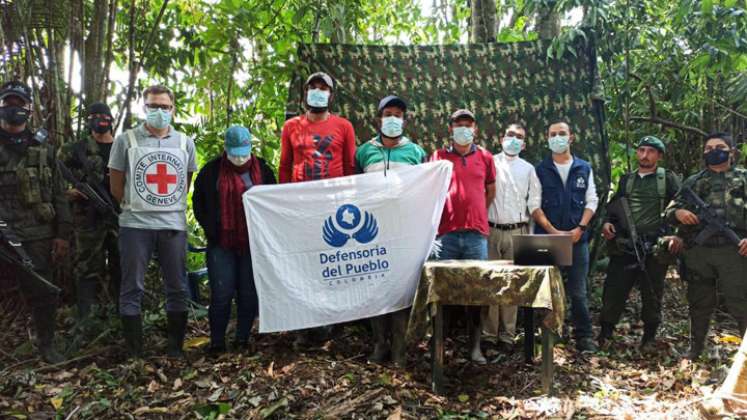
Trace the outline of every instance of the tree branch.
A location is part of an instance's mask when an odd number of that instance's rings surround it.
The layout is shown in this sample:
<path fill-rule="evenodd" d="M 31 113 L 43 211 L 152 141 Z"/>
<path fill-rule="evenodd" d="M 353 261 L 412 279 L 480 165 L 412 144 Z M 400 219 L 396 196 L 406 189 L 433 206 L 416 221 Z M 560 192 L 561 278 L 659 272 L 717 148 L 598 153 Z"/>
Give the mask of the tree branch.
<path fill-rule="evenodd" d="M 672 128 L 697 134 L 703 136 L 707 134 L 706 132 L 698 128 L 682 124 L 672 121 L 664 119 L 654 116 L 650 117 L 646 117 L 632 116 L 630 119 L 633 121 L 639 121 L 653 123 Z"/>

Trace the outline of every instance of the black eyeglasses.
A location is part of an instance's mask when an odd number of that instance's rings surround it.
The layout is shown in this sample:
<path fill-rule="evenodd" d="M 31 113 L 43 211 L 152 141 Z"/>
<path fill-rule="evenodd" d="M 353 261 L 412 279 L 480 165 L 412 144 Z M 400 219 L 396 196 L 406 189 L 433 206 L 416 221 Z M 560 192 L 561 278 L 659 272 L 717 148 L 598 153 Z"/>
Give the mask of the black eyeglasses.
<path fill-rule="evenodd" d="M 155 109 L 167 110 L 167 111 L 172 109 L 172 105 L 156 104 L 146 104 L 145 106 L 146 108 Z"/>

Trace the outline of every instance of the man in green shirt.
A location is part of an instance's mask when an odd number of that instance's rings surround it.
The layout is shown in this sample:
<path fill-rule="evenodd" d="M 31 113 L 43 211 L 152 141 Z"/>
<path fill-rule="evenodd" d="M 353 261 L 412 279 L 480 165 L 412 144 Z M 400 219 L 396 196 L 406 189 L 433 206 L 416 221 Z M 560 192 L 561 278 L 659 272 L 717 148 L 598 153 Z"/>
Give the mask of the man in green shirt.
<path fill-rule="evenodd" d="M 666 230 L 662 212 L 679 189 L 680 182 L 676 174 L 657 166 L 665 151 L 665 144 L 655 136 L 645 136 L 640 140 L 636 152 L 639 165 L 637 170 L 620 178 L 617 191 L 608 208 L 607 219 L 603 226 L 602 235 L 609 241 L 608 248 L 610 259 L 603 291 L 603 305 L 600 318 L 601 330 L 598 340 L 601 348 L 605 348 L 622 313 L 632 287 L 638 285 L 643 305 L 641 316 L 644 323 L 644 332 L 639 349 L 644 353 L 654 349 L 656 332 L 661 321 L 661 302 L 668 263 L 654 255 L 668 252 L 676 255 L 682 248 L 682 239 L 672 236 L 665 236 Z M 645 260 L 645 271 L 640 268 L 633 246 L 633 237 L 638 239 L 638 249 Z"/>
<path fill-rule="evenodd" d="M 404 127 L 406 119 L 407 105 L 404 100 L 391 94 L 381 100 L 378 107 L 378 124 L 379 134 L 358 148 L 355 158 L 358 173 L 369 172 L 383 172 L 386 176 L 386 171 L 398 167 L 416 165 L 423 162 L 426 157 L 425 151 L 418 145 L 410 141 L 404 134 Z M 371 318 L 372 328 L 375 342 L 373 352 L 369 359 L 376 363 L 384 362 L 389 356 L 395 365 L 401 367 L 405 365 L 405 337 L 409 308 Z"/>

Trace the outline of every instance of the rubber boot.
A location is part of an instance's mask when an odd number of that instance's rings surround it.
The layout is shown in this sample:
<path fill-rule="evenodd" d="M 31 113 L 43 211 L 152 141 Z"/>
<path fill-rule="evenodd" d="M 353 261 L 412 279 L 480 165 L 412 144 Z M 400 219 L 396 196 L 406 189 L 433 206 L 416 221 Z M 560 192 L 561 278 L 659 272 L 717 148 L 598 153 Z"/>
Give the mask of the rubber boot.
<path fill-rule="evenodd" d="M 406 363 L 406 345 L 405 340 L 406 336 L 409 311 L 403 310 L 391 314 L 392 319 L 391 326 L 391 358 L 395 366 L 400 367 L 405 367 Z"/>
<path fill-rule="evenodd" d="M 125 316 L 121 316 L 122 330 L 125 341 L 125 346 L 129 357 L 138 358 L 142 356 L 143 346 L 142 320 L 140 315 L 130 316 Z"/>
<path fill-rule="evenodd" d="M 644 331 L 639 348 L 639 351 L 644 354 L 650 354 L 655 351 L 656 343 L 656 339 L 655 341 L 658 325 L 648 325 L 644 324 Z"/>
<path fill-rule="evenodd" d="M 167 332 L 168 336 L 167 353 L 168 357 L 178 358 L 183 356 L 183 346 L 188 317 L 188 312 L 167 312 Z"/>
<path fill-rule="evenodd" d="M 389 315 L 381 315 L 371 319 L 371 323 L 374 341 L 374 351 L 369 357 L 369 361 L 376 363 L 382 363 L 386 361 L 389 356 L 389 344 L 387 338 L 387 327 Z"/>
<path fill-rule="evenodd" d="M 597 339 L 599 348 L 602 350 L 607 350 L 609 343 L 614 331 L 614 326 L 612 323 L 602 322 L 601 325 L 601 329 L 599 335 Z"/>
<path fill-rule="evenodd" d="M 37 341 L 37 345 L 41 358 L 47 363 L 52 364 L 56 364 L 64 361 L 64 357 L 59 353 L 55 347 L 54 340 L 57 305 L 53 304 L 42 307 L 35 307 L 32 312 L 32 316 L 36 331 Z"/>
<path fill-rule="evenodd" d="M 481 348 L 481 339 L 482 325 L 480 313 L 482 309 L 479 307 L 471 307 L 468 311 L 470 320 L 468 320 L 470 327 L 470 358 L 475 364 L 483 365 L 488 362 L 482 353 Z"/>
<path fill-rule="evenodd" d="M 687 359 L 694 360 L 698 359 L 704 350 L 710 322 L 710 318 L 700 319 L 691 318 L 690 348 L 686 356 Z"/>

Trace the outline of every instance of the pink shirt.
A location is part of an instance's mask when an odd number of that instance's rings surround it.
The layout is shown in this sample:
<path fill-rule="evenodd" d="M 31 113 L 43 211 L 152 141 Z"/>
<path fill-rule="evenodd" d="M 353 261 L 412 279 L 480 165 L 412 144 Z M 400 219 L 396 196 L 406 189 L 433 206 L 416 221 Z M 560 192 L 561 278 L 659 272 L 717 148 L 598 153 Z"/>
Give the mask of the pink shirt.
<path fill-rule="evenodd" d="M 453 163 L 452 177 L 449 188 L 449 194 L 446 201 L 439 228 L 438 236 L 452 232 L 470 230 L 479 232 L 485 236 L 489 236 L 486 196 L 486 186 L 496 181 L 496 173 L 492 155 L 486 150 L 481 147 L 473 145 L 469 153 L 464 156 L 459 155 L 456 151 L 451 148 L 436 150 L 430 161 L 447 160 Z"/>

